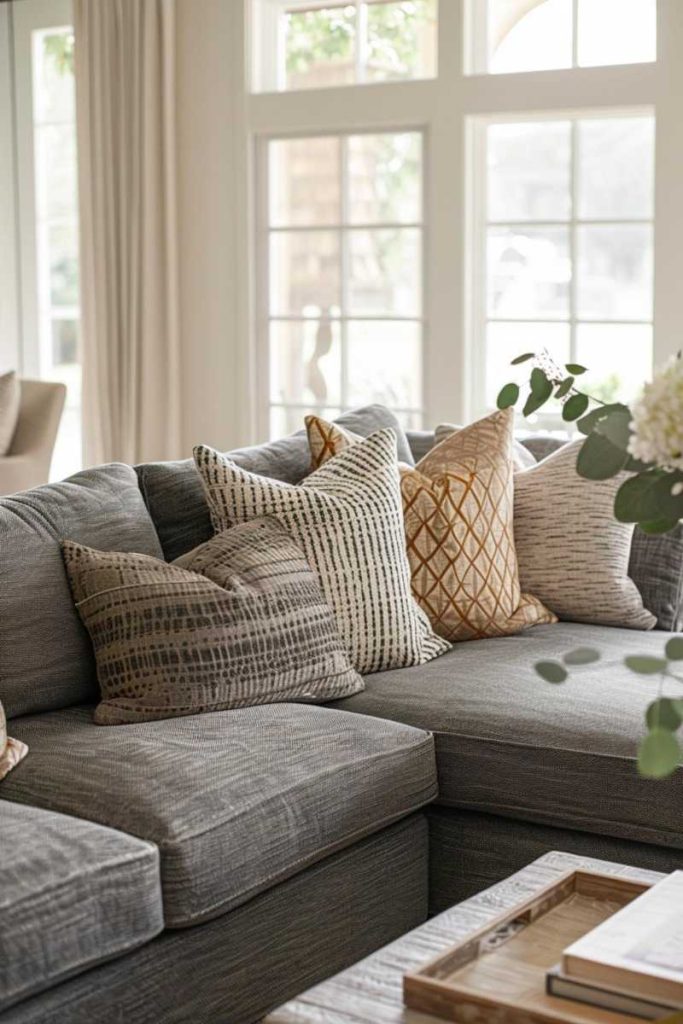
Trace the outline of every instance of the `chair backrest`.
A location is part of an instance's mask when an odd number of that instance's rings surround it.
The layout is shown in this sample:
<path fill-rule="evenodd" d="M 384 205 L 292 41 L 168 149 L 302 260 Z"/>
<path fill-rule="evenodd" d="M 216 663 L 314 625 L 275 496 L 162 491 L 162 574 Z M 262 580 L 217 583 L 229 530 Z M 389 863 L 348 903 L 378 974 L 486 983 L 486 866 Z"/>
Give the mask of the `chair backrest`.
<path fill-rule="evenodd" d="M 51 459 L 66 397 L 66 386 L 61 383 L 23 379 L 20 383 L 21 389 L 21 399 L 18 421 L 8 456 L 21 456 L 25 460 L 30 460 L 36 484 L 47 481 Z M 34 486 L 32 482 L 25 486 Z"/>

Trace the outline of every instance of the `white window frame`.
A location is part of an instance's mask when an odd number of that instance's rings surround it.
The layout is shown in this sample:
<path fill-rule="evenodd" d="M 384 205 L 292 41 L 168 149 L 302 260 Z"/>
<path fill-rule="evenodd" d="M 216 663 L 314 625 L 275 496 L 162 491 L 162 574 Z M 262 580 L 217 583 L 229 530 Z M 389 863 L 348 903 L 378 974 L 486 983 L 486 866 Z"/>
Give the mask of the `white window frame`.
<path fill-rule="evenodd" d="M 260 258 L 257 278 L 256 309 L 257 392 L 268 396 L 267 407 L 260 401 L 257 413 L 257 428 L 260 436 L 267 436 L 270 430 L 270 412 L 272 408 L 297 408 L 297 403 L 280 403 L 271 401 L 270 372 L 270 325 L 274 322 L 299 322 L 306 318 L 296 315 L 270 314 L 270 287 L 269 244 L 271 233 L 292 233 L 298 231 L 336 231 L 340 234 L 341 314 L 332 321 L 341 325 L 341 376 L 340 399 L 342 409 L 348 409 L 347 395 L 348 377 L 346 358 L 348 349 L 347 326 L 349 322 L 403 322 L 419 324 L 421 328 L 421 343 L 424 349 L 428 326 L 425 312 L 427 227 L 425 217 L 426 202 L 425 189 L 428 159 L 426 135 L 421 128 L 403 126 L 400 131 L 420 134 L 421 140 L 421 175 L 420 220 L 412 222 L 383 222 L 359 224 L 349 222 L 320 225 L 272 226 L 269 222 L 269 143 L 280 140 L 321 137 L 319 133 L 263 135 L 257 139 L 256 159 L 259 202 L 256 217 L 256 233 Z M 351 230 L 375 229 L 418 229 L 421 237 L 421 263 L 419 275 L 420 313 L 413 316 L 394 314 L 349 314 L 346 310 L 345 252 L 348 256 L 348 235 Z M 366 129 L 350 132 L 337 130 L 323 134 L 341 140 L 340 153 L 341 164 L 340 177 L 342 220 L 346 193 L 346 141 L 350 135 L 375 134 L 393 134 L 393 129 Z M 424 393 L 420 393 L 420 408 L 395 410 L 424 417 Z M 316 411 L 314 403 L 301 403 L 301 417 L 308 411 Z"/>
<path fill-rule="evenodd" d="M 247 271 L 242 282 L 245 298 L 238 312 L 238 327 L 243 346 L 238 358 L 245 380 L 243 405 L 239 412 L 243 437 L 264 438 L 262 412 L 269 400 L 256 343 L 255 281 L 263 262 L 263 239 L 257 235 L 255 213 L 264 185 L 252 171 L 258 141 L 264 137 L 297 134 L 420 129 L 426 134 L 428 156 L 425 171 L 425 281 L 424 314 L 428 326 L 423 353 L 424 424 L 467 420 L 476 413 L 476 354 L 472 328 L 477 289 L 474 278 L 473 201 L 477 186 L 471 162 L 466 160 L 466 145 L 472 118 L 484 116 L 557 116 L 567 111 L 598 112 L 653 108 L 656 120 L 655 157 L 654 358 L 655 366 L 677 352 L 683 338 L 683 304 L 680 300 L 680 239 L 683 235 L 683 131 L 679 97 L 683 94 L 683 4 L 678 0 L 658 0 L 658 60 L 652 63 L 507 74 L 464 75 L 466 3 L 462 0 L 441 1 L 438 14 L 438 78 L 430 80 L 370 84 L 275 93 L 247 93 L 249 78 L 248 2 L 242 12 L 245 44 L 241 74 L 245 92 L 234 127 L 243 143 L 238 171 L 244 202 L 237 214 L 239 238 Z"/>
<path fill-rule="evenodd" d="M 570 261 L 574 272 L 576 268 L 578 230 L 582 225 L 635 224 L 655 227 L 654 217 L 579 218 L 576 212 L 577 182 L 576 153 L 576 124 L 578 120 L 655 117 L 654 107 L 640 107 L 599 108 L 526 114 L 487 115 L 468 118 L 467 130 L 469 142 L 467 156 L 471 166 L 470 178 L 473 184 L 468 209 L 470 224 L 472 283 L 470 302 L 471 321 L 468 326 L 468 336 L 471 340 L 473 395 L 472 415 L 483 415 L 486 411 L 487 324 L 492 323 L 556 323 L 568 326 L 569 343 L 568 362 L 579 362 L 577 347 L 578 326 L 583 324 L 653 326 L 653 312 L 648 319 L 610 320 L 580 318 L 577 313 L 577 277 L 573 272 L 569 290 L 568 315 L 560 317 L 538 315 L 515 318 L 489 316 L 487 306 L 487 229 L 496 226 L 505 227 L 519 223 L 525 227 L 562 227 L 568 229 Z M 570 200 L 570 215 L 563 220 L 493 221 L 488 220 L 486 191 L 487 173 L 486 133 L 489 126 L 510 123 L 519 123 L 571 121 L 571 141 L 569 182 Z M 549 409 L 535 416 L 535 428 L 567 429 L 558 410 Z"/>
<path fill-rule="evenodd" d="M 44 341 L 49 334 L 39 326 L 42 305 L 39 284 L 44 275 L 39 265 L 38 244 L 38 226 L 36 211 L 35 146 L 33 90 L 34 80 L 34 32 L 56 30 L 73 24 L 72 0 L 32 0 L 13 4 L 13 35 L 16 144 L 16 184 L 18 219 L 17 229 L 20 278 L 19 366 L 25 376 L 39 377 L 45 363 L 45 353 L 41 352 L 41 336 Z"/>
<path fill-rule="evenodd" d="M 366 84 L 365 75 L 365 54 L 363 48 L 365 32 L 363 3 L 373 3 L 373 0 L 250 0 L 252 50 L 251 55 L 251 85 L 255 92 L 284 91 L 288 89 L 286 84 L 285 53 L 286 42 L 282 28 L 282 12 L 306 11 L 334 7 L 351 7 L 355 8 L 354 21 L 355 40 L 354 53 L 356 85 Z M 434 77 L 421 75 L 409 80 L 413 81 Z M 274 59 L 264 59 L 265 54 L 274 54 Z M 438 62 L 435 61 L 434 75 L 438 73 Z"/>

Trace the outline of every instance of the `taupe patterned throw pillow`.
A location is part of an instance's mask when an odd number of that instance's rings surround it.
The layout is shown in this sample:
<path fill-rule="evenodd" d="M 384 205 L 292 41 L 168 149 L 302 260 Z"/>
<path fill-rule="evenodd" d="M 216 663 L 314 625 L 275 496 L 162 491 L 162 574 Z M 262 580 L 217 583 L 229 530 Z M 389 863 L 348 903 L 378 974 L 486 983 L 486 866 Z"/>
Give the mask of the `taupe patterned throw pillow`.
<path fill-rule="evenodd" d="M 99 551 L 67 541 L 61 546 L 76 606 L 93 642 L 102 699 L 95 712 L 95 722 L 113 725 L 284 701 L 324 702 L 363 690 L 363 682 L 350 665 L 331 613 L 317 580 L 296 543 L 279 523 L 270 519 L 259 519 L 223 532 L 170 565 L 147 555 Z"/>
<path fill-rule="evenodd" d="M 417 605 L 411 594 L 409 566 L 405 548 L 396 437 L 393 431 L 385 428 L 341 452 L 296 486 L 258 476 L 243 469 L 213 449 L 201 445 L 195 449 L 195 459 L 204 484 L 215 529 L 220 530 L 236 522 L 245 522 L 257 516 L 272 515 L 283 523 L 302 548 L 311 566 L 316 570 L 354 667 L 363 674 L 424 663 L 450 649 L 450 644 L 435 634 L 426 615 Z"/>
<path fill-rule="evenodd" d="M 514 533 L 522 588 L 532 592 L 561 619 L 610 626 L 640 629 L 652 629 L 657 619 L 644 607 L 640 593 L 628 574 L 633 525 L 618 522 L 614 516 L 614 498 L 623 476 L 601 481 L 585 480 L 577 475 L 576 462 L 582 441 L 578 440 L 564 446 L 531 468 L 516 474 L 514 480 Z"/>

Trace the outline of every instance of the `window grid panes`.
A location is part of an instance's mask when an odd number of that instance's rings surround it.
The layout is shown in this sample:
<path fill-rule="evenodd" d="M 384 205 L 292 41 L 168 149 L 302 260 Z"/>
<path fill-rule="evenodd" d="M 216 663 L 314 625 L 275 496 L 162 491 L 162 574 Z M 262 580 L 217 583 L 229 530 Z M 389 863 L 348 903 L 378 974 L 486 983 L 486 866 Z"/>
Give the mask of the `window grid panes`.
<path fill-rule="evenodd" d="M 421 424 L 422 406 L 423 277 L 422 136 L 419 132 L 379 132 L 362 134 L 270 140 L 267 145 L 268 185 L 268 363 L 270 383 L 270 430 L 274 436 L 300 428 L 307 411 L 332 417 L 345 409 L 377 401 L 392 407 L 408 428 Z"/>
<path fill-rule="evenodd" d="M 487 195 L 484 214 L 485 250 L 485 404 L 493 407 L 499 387 L 510 377 L 510 360 L 524 351 L 545 349 L 560 363 L 579 362 L 592 370 L 581 382 L 588 391 L 605 401 L 631 399 L 652 370 L 652 308 L 654 117 L 641 114 L 630 116 L 564 118 L 560 120 L 492 123 L 485 125 Z"/>
<path fill-rule="evenodd" d="M 255 0 L 255 8 L 258 13 L 258 26 L 254 36 L 257 52 L 254 66 L 262 68 L 254 85 L 257 90 L 293 90 L 376 82 L 397 81 L 433 77 L 436 69 L 436 32 L 437 0 L 345 0 L 341 2 L 316 0 Z"/>
<path fill-rule="evenodd" d="M 472 69 L 474 73 L 511 73 L 579 67 L 650 62 L 656 60 L 656 0 L 470 0 Z"/>
<path fill-rule="evenodd" d="M 55 447 L 50 478 L 61 479 L 82 468 L 81 429 L 81 373 L 79 331 L 80 316 L 79 299 L 78 229 L 75 97 L 73 70 L 73 30 L 69 27 L 33 32 L 33 108 L 38 315 L 39 333 L 39 368 L 41 378 L 65 383 L 67 390 L 66 403 Z"/>

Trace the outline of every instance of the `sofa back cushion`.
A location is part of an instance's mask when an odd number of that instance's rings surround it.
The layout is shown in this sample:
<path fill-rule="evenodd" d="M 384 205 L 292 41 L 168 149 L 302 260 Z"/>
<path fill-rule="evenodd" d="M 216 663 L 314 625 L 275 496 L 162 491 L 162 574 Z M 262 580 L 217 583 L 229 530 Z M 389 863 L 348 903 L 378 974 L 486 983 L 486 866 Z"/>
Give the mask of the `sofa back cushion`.
<path fill-rule="evenodd" d="M 202 485 L 193 459 L 180 461 L 149 463 L 136 467 L 143 496 L 157 530 L 166 560 L 172 561 L 211 538 L 213 531 Z M 227 452 L 226 456 L 239 467 L 257 475 L 292 484 L 298 484 L 310 471 L 310 454 L 306 433 L 303 429 L 295 434 L 260 445 Z M 399 459 L 412 465 L 414 461 L 405 433 L 395 415 L 382 405 L 371 405 L 342 414 L 336 421 L 346 429 L 365 437 L 382 428 L 389 427 L 396 432 Z"/>
<path fill-rule="evenodd" d="M 107 550 L 132 551 L 162 557 L 159 541 L 139 490 L 135 471 L 129 466 L 113 464 L 81 472 L 62 482 L 0 498 L 0 699 L 9 718 L 28 713 L 57 709 L 98 699 L 98 691 L 92 645 L 73 604 L 59 544 L 64 539 Z"/>

